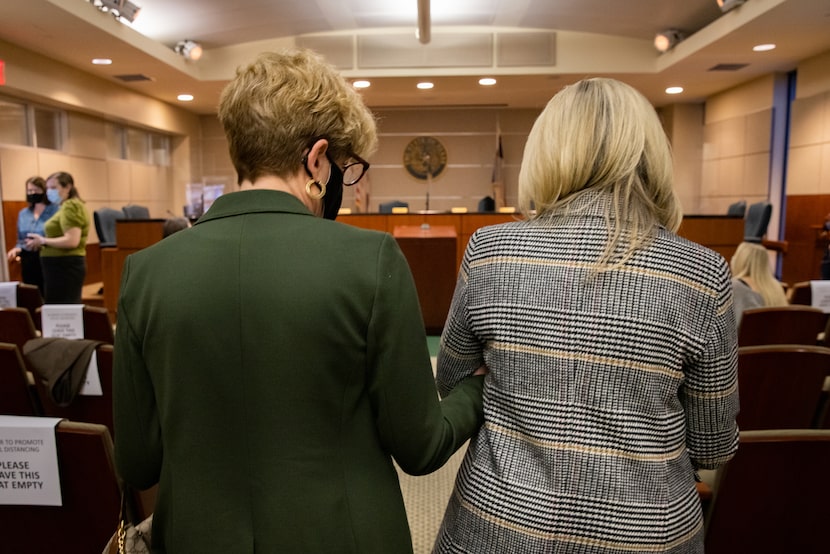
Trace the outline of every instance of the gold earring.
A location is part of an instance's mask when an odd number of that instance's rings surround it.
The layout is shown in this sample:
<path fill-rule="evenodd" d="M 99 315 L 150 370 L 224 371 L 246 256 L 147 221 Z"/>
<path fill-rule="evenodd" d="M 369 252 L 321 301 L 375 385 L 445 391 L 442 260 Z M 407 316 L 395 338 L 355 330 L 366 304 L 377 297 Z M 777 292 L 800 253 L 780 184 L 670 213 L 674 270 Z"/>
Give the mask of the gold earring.
<path fill-rule="evenodd" d="M 326 190 L 326 185 L 319 182 L 315 180 L 311 179 L 306 184 L 305 189 L 307 193 L 311 198 L 315 199 L 319 199 L 325 196 Z M 311 189 L 312 185 L 316 185 L 319 190 L 319 193 L 313 193 Z"/>

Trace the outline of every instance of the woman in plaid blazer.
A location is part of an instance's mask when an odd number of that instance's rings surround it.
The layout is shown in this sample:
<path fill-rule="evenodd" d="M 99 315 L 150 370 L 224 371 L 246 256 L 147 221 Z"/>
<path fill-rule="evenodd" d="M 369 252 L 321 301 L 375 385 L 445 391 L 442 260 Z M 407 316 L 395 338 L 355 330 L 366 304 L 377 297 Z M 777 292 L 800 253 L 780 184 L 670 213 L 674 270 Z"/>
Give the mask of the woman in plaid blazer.
<path fill-rule="evenodd" d="M 610 79 L 588 79 L 564 89 L 551 100 L 529 134 L 519 178 L 519 198 L 526 220 L 480 229 L 468 242 L 438 359 L 439 390 L 445 395 L 483 363 L 489 367 L 484 393 L 485 424 L 471 443 L 459 473 L 434 551 L 439 552 L 549 552 L 610 553 L 633 552 L 702 552 L 703 521 L 695 484 L 695 469 L 718 467 L 733 456 L 737 447 L 736 330 L 728 265 L 719 254 L 675 235 L 682 216 L 672 185 L 672 160 L 667 140 L 652 105 L 632 87 Z"/>

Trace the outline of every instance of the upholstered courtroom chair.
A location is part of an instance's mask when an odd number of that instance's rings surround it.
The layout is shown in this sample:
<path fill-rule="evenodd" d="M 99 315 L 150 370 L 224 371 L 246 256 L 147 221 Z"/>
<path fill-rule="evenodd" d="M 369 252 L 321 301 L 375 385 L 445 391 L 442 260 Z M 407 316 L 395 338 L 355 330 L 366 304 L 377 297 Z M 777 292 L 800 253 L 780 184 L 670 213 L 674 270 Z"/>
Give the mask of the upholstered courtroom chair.
<path fill-rule="evenodd" d="M 744 228 L 744 241 L 749 242 L 760 243 L 766 234 L 771 217 L 772 209 L 772 205 L 768 202 L 759 202 L 750 205 L 746 212 Z"/>
<path fill-rule="evenodd" d="M 58 423 L 55 433 L 62 502 L 62 506 L 16 505 L 0 505 L 0 520 L 3 526 L 2 551 L 17 554 L 40 554 L 48 552 L 98 553 L 102 551 L 118 526 L 121 495 L 119 481 L 115 468 L 112 440 L 106 427 L 102 425 L 65 421 Z"/>
<path fill-rule="evenodd" d="M 105 342 L 109 344 L 114 344 L 114 330 L 107 310 L 101 307 L 84 305 L 82 311 L 84 334 L 83 338 L 90 340 L 95 340 Z M 42 308 L 37 311 L 39 318 L 42 318 L 41 312 Z"/>
<path fill-rule="evenodd" d="M 738 382 L 740 409 L 737 419 L 739 428 L 743 430 L 776 429 L 803 429 L 821 426 L 824 407 L 823 387 L 826 378 L 830 376 L 830 348 L 818 346 L 786 345 L 739 347 L 738 362 Z"/>
<path fill-rule="evenodd" d="M 22 353 L 24 343 L 38 336 L 33 320 L 29 312 L 26 308 L 18 307 L 0 308 L 0 342 L 15 344 Z"/>
<path fill-rule="evenodd" d="M 36 328 L 40 330 L 39 322 L 39 318 L 36 318 L 36 311 L 43 303 L 43 298 L 37 286 L 23 283 L 18 283 L 16 293 L 17 307 L 26 308 L 30 313 Z"/>
<path fill-rule="evenodd" d="M 0 414 L 5 415 L 32 416 L 41 415 L 40 404 L 29 383 L 29 378 L 25 363 L 20 351 L 16 345 L 8 343 L 0 343 Z"/>
<path fill-rule="evenodd" d="M 734 458 L 717 472 L 713 496 L 706 518 L 705 547 L 706 554 L 769 553 L 815 554 L 828 552 L 827 523 L 827 507 L 830 496 L 830 479 L 826 476 L 830 463 L 830 430 L 770 430 L 770 431 L 741 431 L 739 448 Z"/>
<path fill-rule="evenodd" d="M 74 421 L 106 425 L 110 434 L 114 438 L 112 385 L 113 345 L 99 345 L 96 349 L 97 368 L 102 392 L 101 396 L 81 395 L 76 395 L 70 404 L 64 407 L 58 406 L 50 397 L 48 387 L 42 380 L 37 380 L 37 391 L 43 415 L 68 419 Z"/>
<path fill-rule="evenodd" d="M 738 332 L 738 346 L 749 346 L 775 344 L 791 344 L 816 345 L 819 340 L 819 336 L 824 330 L 827 320 L 827 315 L 821 309 L 800 305 L 789 305 L 748 309 L 743 312 Z"/>
<path fill-rule="evenodd" d="M 812 305 L 812 293 L 810 281 L 796 282 L 787 290 L 787 298 L 790 304 L 799 305 L 805 305 L 809 306 Z"/>
<path fill-rule="evenodd" d="M 102 307 L 85 305 L 83 309 L 84 338 L 91 340 L 97 340 L 112 344 L 114 343 L 114 330 L 107 309 Z"/>

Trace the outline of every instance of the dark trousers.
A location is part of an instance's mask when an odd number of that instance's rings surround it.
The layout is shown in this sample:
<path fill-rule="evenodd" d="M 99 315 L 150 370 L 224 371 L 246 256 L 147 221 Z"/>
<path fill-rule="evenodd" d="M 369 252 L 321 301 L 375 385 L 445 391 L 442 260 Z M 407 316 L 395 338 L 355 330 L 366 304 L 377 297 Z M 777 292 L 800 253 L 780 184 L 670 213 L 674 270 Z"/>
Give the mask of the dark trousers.
<path fill-rule="evenodd" d="M 82 289 L 86 273 L 86 267 L 85 256 L 40 256 L 44 282 L 44 303 L 49 304 L 82 304 Z"/>
<path fill-rule="evenodd" d="M 41 266 L 39 253 L 25 250 L 21 250 L 20 255 L 22 283 L 34 285 L 39 288 L 42 297 L 44 294 L 43 274 Z"/>
<path fill-rule="evenodd" d="M 821 262 L 820 270 L 821 272 L 821 280 L 830 280 L 830 249 L 826 250 Z"/>

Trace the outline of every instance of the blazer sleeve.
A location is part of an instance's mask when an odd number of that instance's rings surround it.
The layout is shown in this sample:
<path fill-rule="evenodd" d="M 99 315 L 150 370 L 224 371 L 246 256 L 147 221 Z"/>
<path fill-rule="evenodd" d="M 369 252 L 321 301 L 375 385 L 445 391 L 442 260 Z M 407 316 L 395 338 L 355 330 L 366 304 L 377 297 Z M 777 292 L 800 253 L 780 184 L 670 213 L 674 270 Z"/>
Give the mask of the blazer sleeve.
<path fill-rule="evenodd" d="M 739 407 L 737 372 L 737 334 L 735 318 L 733 311 L 733 296 L 728 267 L 723 262 L 719 272 L 716 288 L 717 299 L 712 320 L 705 338 L 704 351 L 686 369 L 684 382 L 680 390 L 680 397 L 685 409 L 687 448 L 691 459 L 697 468 L 713 469 L 731 459 L 737 450 L 739 435 L 736 419 Z"/>
<path fill-rule="evenodd" d="M 376 293 L 368 330 L 369 389 L 381 442 L 405 472 L 415 475 L 425 474 L 440 468 L 453 453 L 471 437 L 483 422 L 482 407 L 483 377 L 472 377 L 464 381 L 443 402 L 439 400 L 431 367 L 423 322 L 413 279 L 407 262 L 394 239 L 387 234 L 380 245 L 377 268 Z"/>
<path fill-rule="evenodd" d="M 485 363 L 483 353 L 483 345 L 471 328 L 468 313 L 468 300 L 470 289 L 470 260 L 473 256 L 477 235 L 473 234 L 469 242 L 463 258 L 447 321 L 441 339 L 437 363 L 437 383 L 439 392 L 442 397 L 447 395 L 464 379 Z"/>
<path fill-rule="evenodd" d="M 161 430 L 154 391 L 150 376 L 143 359 L 140 342 L 134 332 L 130 321 L 131 287 L 131 260 L 129 256 L 124 263 L 117 317 L 116 336 L 114 346 L 113 391 L 113 413 L 115 433 L 115 460 L 118 471 L 125 481 L 140 489 L 145 489 L 159 482 L 162 458 Z"/>

